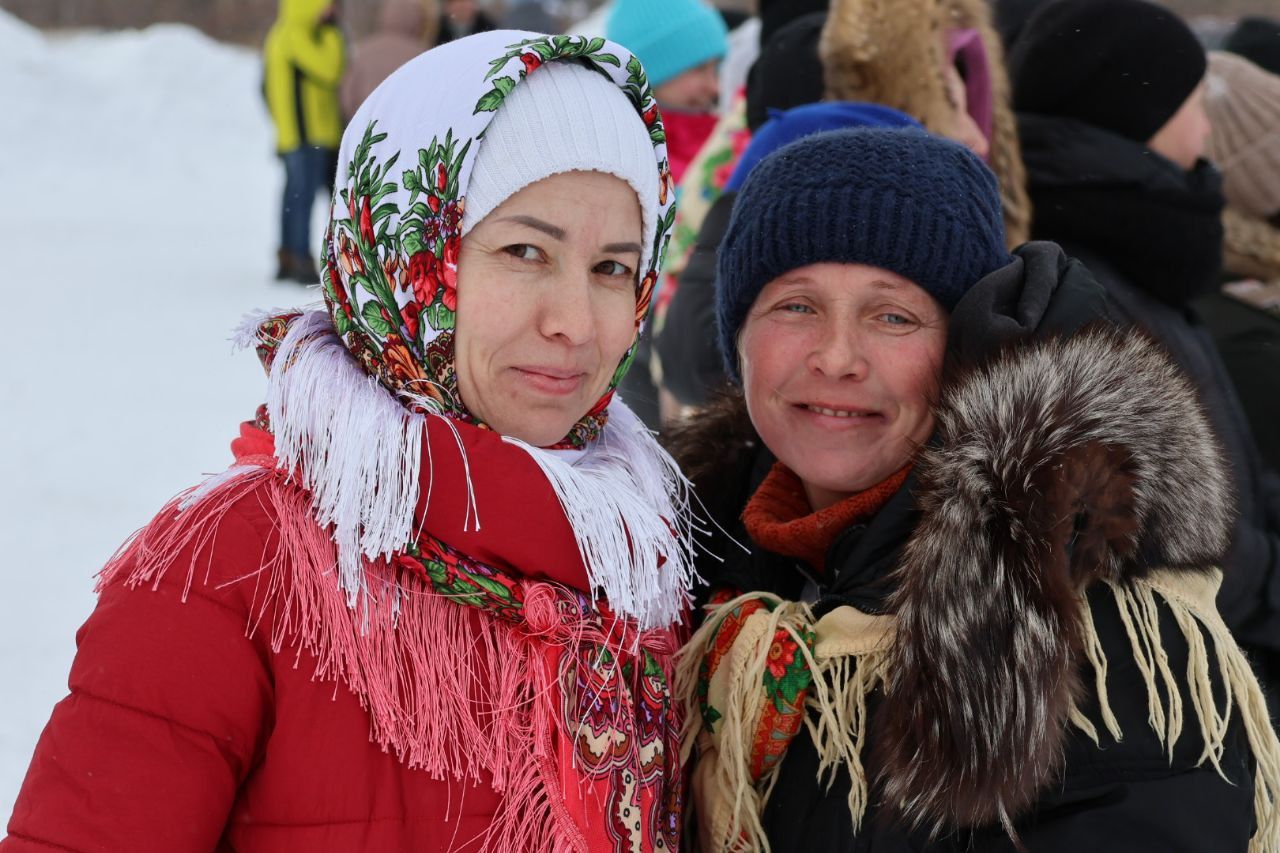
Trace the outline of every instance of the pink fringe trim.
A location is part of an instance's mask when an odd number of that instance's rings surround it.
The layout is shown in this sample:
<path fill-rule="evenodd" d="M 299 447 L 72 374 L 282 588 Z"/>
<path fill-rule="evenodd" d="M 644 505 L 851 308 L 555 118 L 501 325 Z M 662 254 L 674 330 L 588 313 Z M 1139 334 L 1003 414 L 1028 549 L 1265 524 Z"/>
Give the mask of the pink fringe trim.
<path fill-rule="evenodd" d="M 277 523 L 275 543 L 267 546 L 257 572 L 218 585 L 253 583 L 246 636 L 266 631 L 273 652 L 294 648 L 299 662 L 304 651 L 316 656 L 315 678 L 345 683 L 371 716 L 371 740 L 411 768 L 420 768 L 435 778 L 483 782 L 486 773 L 503 801 L 484 840 L 484 849 L 534 851 L 586 851 L 589 845 L 565 805 L 558 745 L 576 737 L 563 729 L 558 666 L 563 646 L 595 638 L 615 649 L 637 637 L 587 637 L 582 629 L 567 630 L 556 609 L 557 596 L 544 583 L 526 583 L 526 623 L 516 624 L 449 601 L 412 576 L 396 573 L 384 563 L 367 563 L 368 592 L 351 608 L 338 584 L 336 545 L 313 518 L 310 497 L 279 470 L 252 464 L 236 466 L 213 482 L 179 495 L 114 555 L 99 575 L 98 590 L 117 581 L 157 589 L 185 549 L 192 548 L 182 592 L 184 602 L 197 575 L 207 585 L 220 522 L 237 503 L 253 496 Z M 672 655 L 658 655 L 664 670 L 670 668 Z"/>

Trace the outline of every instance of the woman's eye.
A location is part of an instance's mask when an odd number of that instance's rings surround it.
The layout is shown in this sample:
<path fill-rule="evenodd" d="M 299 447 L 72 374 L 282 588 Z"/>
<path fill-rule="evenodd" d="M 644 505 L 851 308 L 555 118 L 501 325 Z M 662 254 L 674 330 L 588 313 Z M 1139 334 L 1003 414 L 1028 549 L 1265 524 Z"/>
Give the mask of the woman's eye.
<path fill-rule="evenodd" d="M 599 274 L 612 277 L 617 276 L 629 276 L 633 273 L 630 268 L 620 262 L 612 260 L 602 262 L 596 266 L 595 271 Z"/>
<path fill-rule="evenodd" d="M 527 244 L 515 244 L 504 247 L 503 251 L 508 254 L 516 258 L 523 260 L 538 260 L 540 257 L 540 251 L 534 246 Z"/>
<path fill-rule="evenodd" d="M 881 314 L 881 319 L 885 322 L 891 325 L 909 325 L 912 321 L 900 314 L 890 313 Z"/>
<path fill-rule="evenodd" d="M 812 307 L 804 303 L 795 302 L 785 303 L 779 306 L 779 310 L 785 313 L 803 314 L 812 313 Z"/>

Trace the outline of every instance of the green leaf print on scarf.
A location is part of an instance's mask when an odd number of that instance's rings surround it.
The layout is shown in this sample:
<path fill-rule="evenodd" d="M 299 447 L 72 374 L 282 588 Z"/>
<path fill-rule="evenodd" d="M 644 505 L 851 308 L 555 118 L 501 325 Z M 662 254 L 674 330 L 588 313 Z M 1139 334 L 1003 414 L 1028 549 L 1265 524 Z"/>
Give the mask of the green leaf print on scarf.
<path fill-rule="evenodd" d="M 606 43 L 603 38 L 558 35 L 525 40 L 508 46 L 508 52 L 490 62 L 490 69 L 484 79 L 491 79 L 514 58 L 519 58 L 524 67 L 518 71 L 518 78 L 506 76 L 495 79 L 493 87 L 478 100 L 475 109 L 475 113 L 496 111 L 506 97 L 515 87 L 517 82 L 549 60 L 586 59 L 597 64 L 605 63 L 621 67 L 621 61 L 616 55 L 603 51 Z M 629 93 L 636 104 L 641 103 L 636 94 Z"/>

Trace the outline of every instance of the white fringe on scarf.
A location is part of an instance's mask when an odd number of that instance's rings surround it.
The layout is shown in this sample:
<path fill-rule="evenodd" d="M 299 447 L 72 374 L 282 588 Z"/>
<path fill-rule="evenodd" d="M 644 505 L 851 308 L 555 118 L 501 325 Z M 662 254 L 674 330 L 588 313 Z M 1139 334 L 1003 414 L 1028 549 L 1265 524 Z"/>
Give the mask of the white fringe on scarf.
<path fill-rule="evenodd" d="M 388 557 L 416 538 L 414 519 L 419 497 L 423 437 L 428 414 L 411 412 L 357 365 L 323 310 L 307 310 L 290 325 L 271 365 L 266 403 L 275 436 L 275 455 L 281 467 L 293 472 L 312 496 L 316 522 L 331 527 L 338 554 L 338 582 L 353 609 L 367 595 L 365 561 Z M 688 482 L 654 437 L 617 396 L 608 407 L 609 419 L 599 438 L 583 451 L 549 451 L 508 437 L 507 441 L 525 450 L 547 476 L 574 531 L 593 592 L 604 596 L 616 613 L 635 619 L 642 630 L 678 623 L 689 602 L 688 590 L 694 579 L 694 522 Z M 245 473 L 241 465 L 209 479 L 184 499 L 183 507 L 192 505 Z M 241 346 L 252 345 L 264 315 L 255 314 L 244 319 L 235 339 Z M 480 530 L 484 507 L 476 507 L 469 483 L 466 495 L 440 495 L 438 500 L 467 500 L 467 517 Z M 424 397 L 412 402 L 430 404 Z"/>

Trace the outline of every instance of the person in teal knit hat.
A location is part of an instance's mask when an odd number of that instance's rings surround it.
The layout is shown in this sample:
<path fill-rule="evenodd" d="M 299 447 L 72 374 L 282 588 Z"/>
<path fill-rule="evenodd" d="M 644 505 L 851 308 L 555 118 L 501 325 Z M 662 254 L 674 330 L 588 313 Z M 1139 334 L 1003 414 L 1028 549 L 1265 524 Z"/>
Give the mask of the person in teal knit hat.
<path fill-rule="evenodd" d="M 670 163 L 674 179 L 678 182 L 684 169 L 696 154 L 714 126 L 716 119 L 714 112 L 719 96 L 718 65 L 728 48 L 726 25 L 717 11 L 702 0 L 618 0 L 606 22 L 606 36 L 632 50 L 646 68 L 665 122 Z"/>
<path fill-rule="evenodd" d="M 703 0 L 617 0 L 606 20 L 605 36 L 631 50 L 645 66 L 664 122 L 670 172 L 677 185 L 716 126 L 719 91 L 718 65 L 728 49 L 727 28 L 719 13 Z M 649 374 L 651 343 L 647 333 L 641 338 L 634 368 L 619 388 L 621 396 L 655 429 L 658 424 L 658 394 Z"/>

